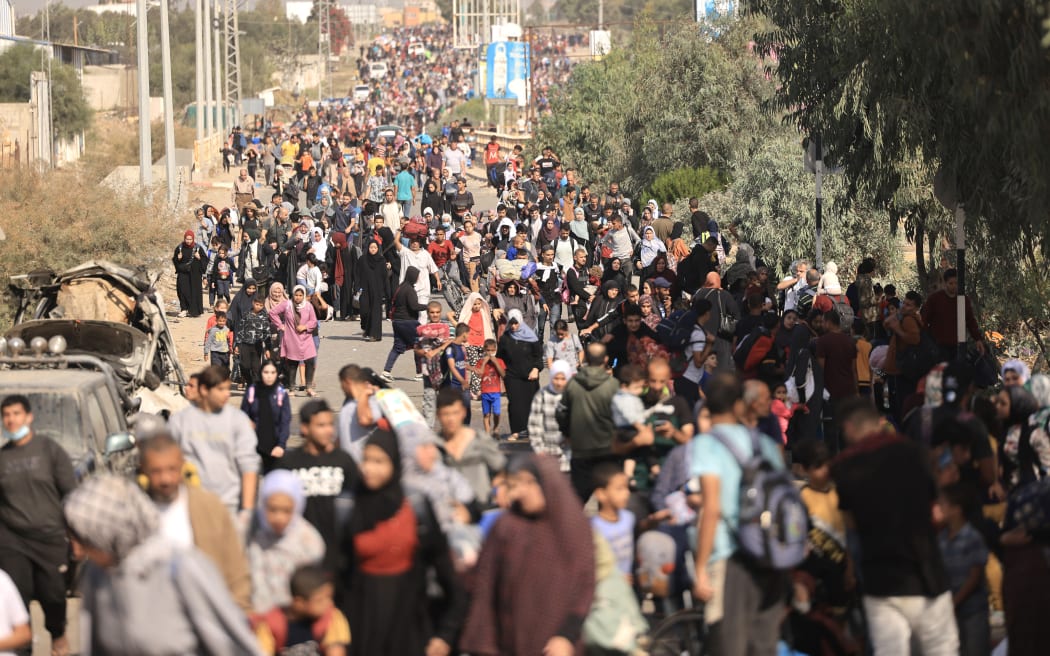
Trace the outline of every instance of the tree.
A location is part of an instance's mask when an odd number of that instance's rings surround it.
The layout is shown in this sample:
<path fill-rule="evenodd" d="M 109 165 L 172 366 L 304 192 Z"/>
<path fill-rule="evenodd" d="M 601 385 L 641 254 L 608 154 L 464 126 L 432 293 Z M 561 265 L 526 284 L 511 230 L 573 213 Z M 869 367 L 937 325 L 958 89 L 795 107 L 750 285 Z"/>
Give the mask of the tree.
<path fill-rule="evenodd" d="M 52 115 L 56 136 L 67 137 L 80 133 L 91 124 L 91 110 L 86 101 L 81 84 L 72 67 L 53 60 L 50 64 L 51 74 L 51 89 Z M 48 71 L 47 63 L 36 48 L 30 44 L 17 44 L 0 54 L 0 102 L 10 102 L 25 103 L 31 100 L 30 79 L 32 71 Z"/>
<path fill-rule="evenodd" d="M 602 61 L 577 65 L 569 84 L 554 94 L 551 114 L 541 121 L 538 141 L 551 146 L 587 179 L 603 181 L 616 180 L 634 194 L 649 187 L 658 175 L 674 169 L 708 166 L 726 171 L 737 160 L 746 159 L 778 124 L 763 107 L 775 90 L 764 74 L 761 61 L 749 51 L 744 26 L 730 27 L 717 39 L 711 40 L 690 24 L 670 31 L 662 39 L 651 24 L 638 26 L 627 45 L 615 48 Z"/>
<path fill-rule="evenodd" d="M 754 245 L 767 264 L 779 272 L 786 272 L 794 259 L 815 254 L 814 177 L 803 170 L 799 138 L 790 130 L 783 130 L 776 137 L 767 139 L 753 156 L 736 164 L 732 170 L 733 180 L 725 191 L 708 194 L 700 199 L 700 207 L 722 223 L 737 222 L 742 239 Z M 889 217 L 887 212 L 857 203 L 844 203 L 848 188 L 841 176 L 826 176 L 824 185 L 825 203 L 823 250 L 825 261 L 835 261 L 843 273 L 853 271 L 864 257 L 875 257 L 881 271 L 888 273 L 896 269 L 900 259 L 898 245 L 888 229 Z"/>
<path fill-rule="evenodd" d="M 603 18 L 606 24 L 634 21 L 644 16 L 653 20 L 670 20 L 693 17 L 694 12 L 694 0 L 644 0 L 640 2 L 636 0 L 605 0 Z M 598 0 L 558 0 L 554 7 L 553 12 L 560 21 L 591 25 L 597 25 L 598 11 Z"/>
<path fill-rule="evenodd" d="M 1050 162 L 1050 52 L 1041 47 L 1041 0 L 933 0 L 917 3 L 906 0 L 854 0 L 850 2 L 799 0 L 748 0 L 747 7 L 772 22 L 755 40 L 780 59 L 774 70 L 780 81 L 780 105 L 789 111 L 789 120 L 805 133 L 820 131 L 830 151 L 844 166 L 855 192 L 870 191 L 876 200 L 887 200 L 897 191 L 901 164 L 918 159 L 933 171 L 940 171 L 964 204 L 976 230 L 980 222 L 994 228 L 998 243 L 1009 244 L 1031 231 L 1038 235 L 1045 256 L 1050 248 L 1050 220 L 1050 181 L 1045 174 Z"/>

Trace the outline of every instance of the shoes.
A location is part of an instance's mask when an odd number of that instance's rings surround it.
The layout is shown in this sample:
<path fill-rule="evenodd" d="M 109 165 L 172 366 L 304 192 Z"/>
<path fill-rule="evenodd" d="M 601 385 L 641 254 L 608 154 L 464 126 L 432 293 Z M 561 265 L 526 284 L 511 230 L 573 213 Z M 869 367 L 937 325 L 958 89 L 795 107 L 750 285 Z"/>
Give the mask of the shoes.
<path fill-rule="evenodd" d="M 395 379 L 390 372 L 384 370 L 379 377 L 385 381 L 391 383 L 393 383 Z"/>
<path fill-rule="evenodd" d="M 188 311 L 182 310 L 184 311 L 180 311 L 177 315 L 178 318 L 184 318 L 188 317 Z"/>
<path fill-rule="evenodd" d="M 334 317 L 334 309 L 332 306 L 328 306 L 327 310 L 327 314 L 326 321 L 331 321 Z"/>
<path fill-rule="evenodd" d="M 413 378 L 413 380 L 418 381 L 422 381 L 424 377 L 423 374 L 419 373 L 421 374 L 416 374 Z"/>

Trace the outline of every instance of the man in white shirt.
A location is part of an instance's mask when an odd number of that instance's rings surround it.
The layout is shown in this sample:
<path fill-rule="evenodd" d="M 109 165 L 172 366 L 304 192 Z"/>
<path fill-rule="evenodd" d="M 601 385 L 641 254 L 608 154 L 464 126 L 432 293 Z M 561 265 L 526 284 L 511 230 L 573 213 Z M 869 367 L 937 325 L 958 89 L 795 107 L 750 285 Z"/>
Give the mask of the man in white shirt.
<path fill-rule="evenodd" d="M 796 310 L 799 296 L 799 292 L 807 287 L 806 276 L 809 267 L 809 263 L 805 260 L 796 260 L 792 265 L 791 272 L 780 281 L 777 286 L 777 291 L 784 291 L 785 297 L 783 311 Z"/>
<path fill-rule="evenodd" d="M 448 170 L 449 174 L 454 178 L 462 174 L 466 166 L 467 157 L 463 150 L 459 148 L 459 143 L 446 148 L 443 154 L 443 168 Z"/>
<path fill-rule="evenodd" d="M 234 600 L 242 609 L 250 610 L 251 578 L 240 535 L 226 507 L 218 497 L 200 487 L 195 468 L 186 464 L 181 448 L 170 434 L 161 432 L 140 442 L 140 470 L 147 483 L 147 492 L 158 508 L 160 519 L 160 533 L 177 546 L 187 547 L 195 546 L 212 560 L 222 575 Z"/>
<path fill-rule="evenodd" d="M 711 302 L 705 299 L 699 299 L 692 304 L 692 310 L 697 313 L 697 319 L 688 343 L 684 350 L 684 354 L 688 361 L 688 365 L 681 378 L 676 383 L 676 393 L 687 401 L 690 408 L 694 408 L 700 397 L 700 383 L 703 377 L 704 369 L 704 364 L 713 351 L 714 339 L 709 337 L 703 326 L 710 319 Z"/>
<path fill-rule="evenodd" d="M 435 279 L 436 291 L 442 291 L 442 283 L 439 270 L 428 251 L 422 248 L 422 241 L 418 239 L 411 239 L 408 250 L 402 246 L 399 231 L 395 244 L 401 261 L 399 283 L 403 282 L 407 271 L 409 267 L 415 267 L 419 270 L 420 274 L 414 286 L 420 304 L 425 306 L 430 302 L 431 286 L 431 275 Z M 421 324 L 427 322 L 426 310 L 419 312 Z"/>

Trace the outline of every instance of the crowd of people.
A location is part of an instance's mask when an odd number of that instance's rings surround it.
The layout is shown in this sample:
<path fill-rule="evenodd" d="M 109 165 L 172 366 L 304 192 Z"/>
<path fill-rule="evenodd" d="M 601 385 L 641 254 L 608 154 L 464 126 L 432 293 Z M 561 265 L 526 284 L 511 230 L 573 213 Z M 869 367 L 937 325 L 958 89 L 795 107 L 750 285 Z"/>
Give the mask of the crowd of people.
<path fill-rule="evenodd" d="M 58 654 L 64 653 L 66 540 L 84 565 L 80 654 L 200 653 L 501 655 L 629 654 L 650 648 L 646 625 L 686 604 L 701 605 L 709 654 L 908 654 L 914 644 L 925 656 L 992 653 L 994 628 L 1004 628 L 1009 654 L 1041 654 L 1050 636 L 1041 615 L 1050 585 L 1047 474 L 1050 469 L 1050 380 L 1018 360 L 995 366 L 971 304 L 963 301 L 970 351 L 960 354 L 957 343 L 958 274 L 944 263 L 927 292 L 898 290 L 870 257 L 850 265 L 768 262 L 737 225 L 707 216 L 692 198 L 688 217 L 670 203 L 626 198 L 618 184 L 588 184 L 549 147 L 536 154 L 470 140 L 471 128 L 456 120 L 435 136 L 425 134 L 426 108 L 458 93 L 426 91 L 459 60 L 412 59 L 387 42 L 365 56 L 390 59 L 399 85 L 378 84 L 367 102 L 304 109 L 292 126 L 265 126 L 246 148 L 263 170 L 240 169 L 227 209 L 203 206 L 173 255 L 182 313 L 198 317 L 211 308 L 202 345 L 209 362 L 185 390 L 191 405 L 139 437 L 139 481 L 98 474 L 78 484 L 62 449 L 32 432 L 33 404 L 17 394 L 0 402 L 5 442 L 0 451 L 0 573 L 0 649 L 24 647 L 29 639 L 24 604 L 38 599 Z M 342 406 L 311 398 L 298 410 L 298 435 L 292 435 L 292 393 L 314 396 L 320 332 L 327 321 L 360 321 L 362 340 L 391 343 L 381 371 L 348 362 L 339 372 Z M 408 352 L 422 390 L 421 413 L 407 408 L 392 366 Z M 478 211 L 466 177 L 487 181 L 498 197 L 495 210 Z M 394 118 L 408 127 L 388 138 L 368 132 Z M 243 388 L 239 407 L 230 400 L 234 384 Z"/>

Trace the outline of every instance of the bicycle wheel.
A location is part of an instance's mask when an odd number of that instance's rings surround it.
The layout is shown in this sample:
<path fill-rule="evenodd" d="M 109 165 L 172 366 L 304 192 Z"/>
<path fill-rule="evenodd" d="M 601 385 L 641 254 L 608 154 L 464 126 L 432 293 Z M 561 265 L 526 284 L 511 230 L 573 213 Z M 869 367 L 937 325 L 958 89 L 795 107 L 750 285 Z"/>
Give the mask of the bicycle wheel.
<path fill-rule="evenodd" d="M 706 632 L 703 611 L 698 609 L 683 609 L 675 612 L 667 617 L 651 630 L 648 637 L 648 653 L 652 656 L 702 656 L 704 652 Z"/>
<path fill-rule="evenodd" d="M 459 286 L 458 280 L 448 280 L 442 289 L 443 295 L 451 310 L 457 313 L 461 310 L 465 301 L 465 297 L 464 293 Z"/>

